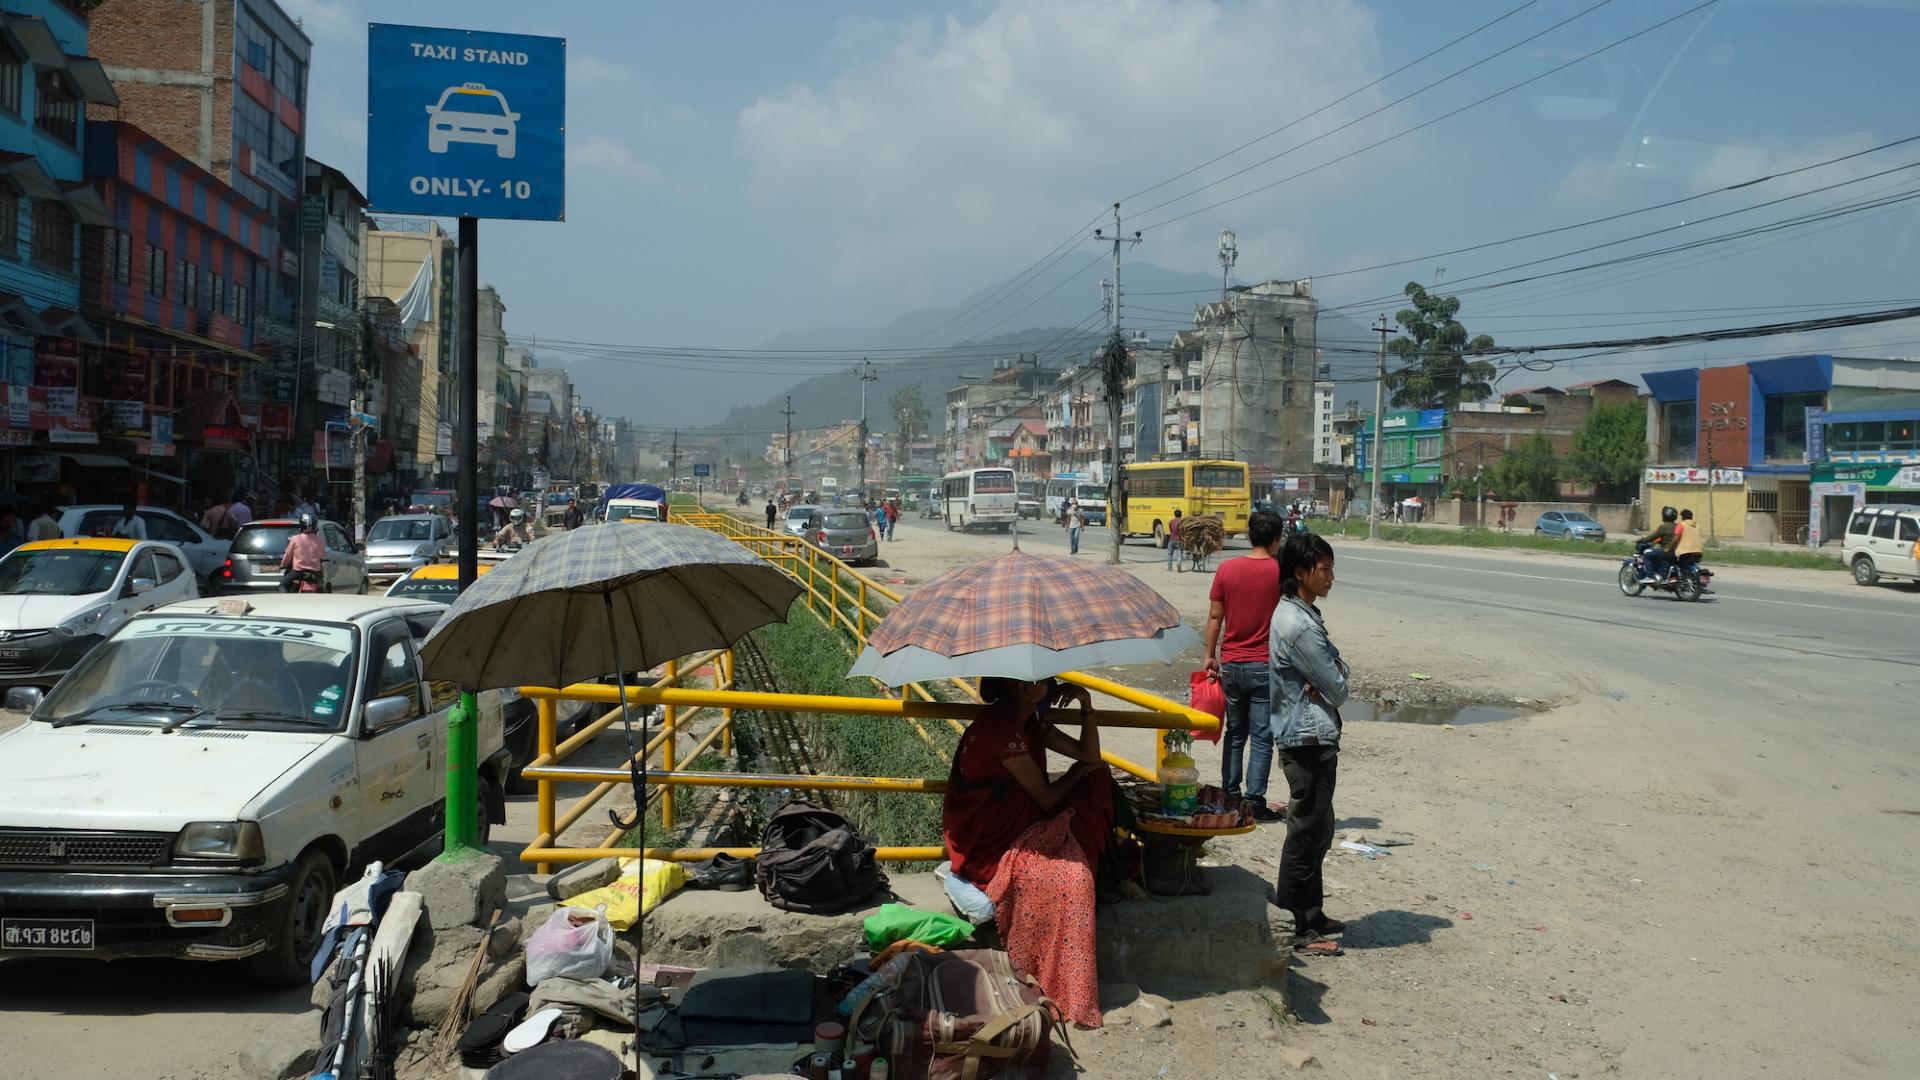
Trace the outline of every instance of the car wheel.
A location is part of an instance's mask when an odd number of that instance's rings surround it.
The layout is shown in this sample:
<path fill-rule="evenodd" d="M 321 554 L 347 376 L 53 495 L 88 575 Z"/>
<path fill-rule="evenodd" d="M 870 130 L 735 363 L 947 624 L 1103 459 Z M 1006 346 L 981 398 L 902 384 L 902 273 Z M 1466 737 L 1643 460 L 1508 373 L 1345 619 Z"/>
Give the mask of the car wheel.
<path fill-rule="evenodd" d="M 1852 566 L 1852 571 L 1854 579 L 1859 586 L 1875 586 L 1880 578 L 1877 569 L 1874 565 L 1870 556 L 1862 554 L 1855 557 Z"/>
<path fill-rule="evenodd" d="M 476 786 L 476 795 L 478 803 L 476 822 L 476 841 L 483 848 L 489 844 L 494 823 L 490 817 L 490 807 L 496 802 L 500 801 L 496 783 L 491 777 L 482 775 Z"/>
<path fill-rule="evenodd" d="M 322 931 L 337 884 L 337 875 L 331 860 L 322 852 L 310 849 L 300 858 L 290 883 L 290 889 L 282 919 L 266 951 L 251 957 L 252 972 L 258 981 L 277 988 L 309 984 L 311 960 L 321 941 Z"/>
<path fill-rule="evenodd" d="M 1535 537 L 1543 537 L 1547 535 L 1544 530 L 1537 526 L 1533 529 Z"/>

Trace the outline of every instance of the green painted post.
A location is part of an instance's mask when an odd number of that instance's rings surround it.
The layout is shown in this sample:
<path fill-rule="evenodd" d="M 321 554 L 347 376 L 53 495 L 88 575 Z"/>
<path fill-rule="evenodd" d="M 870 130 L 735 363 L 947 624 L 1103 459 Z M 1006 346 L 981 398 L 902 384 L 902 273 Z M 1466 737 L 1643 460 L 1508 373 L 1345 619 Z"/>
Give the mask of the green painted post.
<path fill-rule="evenodd" d="M 474 694 L 463 692 L 457 705 L 449 712 L 444 846 L 442 858 L 458 858 L 478 850 L 477 735 L 477 701 Z"/>

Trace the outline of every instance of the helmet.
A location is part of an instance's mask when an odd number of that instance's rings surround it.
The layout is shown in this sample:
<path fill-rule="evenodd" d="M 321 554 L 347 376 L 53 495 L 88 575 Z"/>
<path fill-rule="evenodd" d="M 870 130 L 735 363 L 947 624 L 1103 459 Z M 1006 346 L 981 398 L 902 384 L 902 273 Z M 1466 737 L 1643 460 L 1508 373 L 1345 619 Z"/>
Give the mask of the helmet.
<path fill-rule="evenodd" d="M 311 513 L 302 513 L 299 518 L 300 529 L 304 533 L 313 533 L 317 532 L 318 526 L 317 518 Z"/>
<path fill-rule="evenodd" d="M 524 510 L 516 508 L 512 510 L 509 515 L 509 519 L 513 522 L 519 522 L 524 520 L 526 516 Z"/>
<path fill-rule="evenodd" d="M 1663 506 L 1661 513 L 1661 517 L 1664 522 L 1673 522 L 1677 520 L 1678 516 L 1677 510 L 1671 506 Z"/>

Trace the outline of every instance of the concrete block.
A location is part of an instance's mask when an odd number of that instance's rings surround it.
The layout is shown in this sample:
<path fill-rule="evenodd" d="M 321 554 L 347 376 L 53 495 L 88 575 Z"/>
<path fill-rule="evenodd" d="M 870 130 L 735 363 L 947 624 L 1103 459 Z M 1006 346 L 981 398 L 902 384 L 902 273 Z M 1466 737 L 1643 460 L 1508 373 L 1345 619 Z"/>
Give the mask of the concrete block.
<path fill-rule="evenodd" d="M 400 979 L 400 993 L 409 1000 L 408 1019 L 421 1027 L 434 1028 L 447 1016 L 477 950 L 481 948 L 481 928 L 462 925 L 415 938 Z M 481 1011 L 509 992 L 524 988 L 525 965 L 524 950 L 516 949 L 501 959 L 490 957 L 482 963 L 473 1002 L 473 1011 Z"/>
<path fill-rule="evenodd" d="M 557 872 L 548 879 L 546 886 L 547 894 L 556 902 L 564 901 L 582 893 L 610 885 L 619 875 L 618 859 L 605 858 L 572 866 Z"/>
<path fill-rule="evenodd" d="M 483 853 L 452 861 L 435 860 L 407 875 L 404 888 L 422 894 L 427 923 L 436 931 L 462 926 L 483 926 L 494 912 L 506 906 L 506 882 L 505 861 L 497 855 Z"/>

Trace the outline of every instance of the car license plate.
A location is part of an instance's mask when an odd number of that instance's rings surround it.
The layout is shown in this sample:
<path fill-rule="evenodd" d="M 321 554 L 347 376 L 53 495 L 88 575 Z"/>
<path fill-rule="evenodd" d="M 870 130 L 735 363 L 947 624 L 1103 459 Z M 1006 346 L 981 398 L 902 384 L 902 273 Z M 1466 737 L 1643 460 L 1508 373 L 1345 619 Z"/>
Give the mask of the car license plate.
<path fill-rule="evenodd" d="M 0 659 L 11 660 L 28 659 L 31 655 L 31 649 L 12 648 L 10 649 L 0 649 Z"/>
<path fill-rule="evenodd" d="M 854 554 L 856 549 L 851 546 L 843 546 L 842 553 L 844 555 L 850 556 Z"/>
<path fill-rule="evenodd" d="M 260 569 L 266 571 L 278 571 L 281 567 L 281 563 L 277 560 L 263 560 L 258 564 Z"/>
<path fill-rule="evenodd" d="M 0 919 L 0 948 L 15 949 L 90 951 L 94 948 L 95 924 L 93 919 Z"/>

